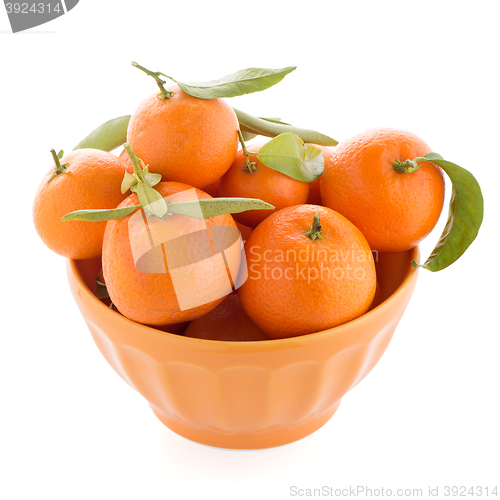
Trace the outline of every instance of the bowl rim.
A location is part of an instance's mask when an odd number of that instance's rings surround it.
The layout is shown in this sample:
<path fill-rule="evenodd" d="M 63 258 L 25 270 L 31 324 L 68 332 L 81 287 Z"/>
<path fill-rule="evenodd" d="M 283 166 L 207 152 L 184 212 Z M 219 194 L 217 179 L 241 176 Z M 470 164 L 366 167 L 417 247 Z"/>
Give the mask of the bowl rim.
<path fill-rule="evenodd" d="M 408 268 L 403 279 L 394 292 L 380 304 L 355 319 L 328 329 L 303 335 L 278 339 L 272 339 L 253 341 L 231 341 L 200 339 L 163 331 L 134 321 L 113 310 L 98 298 L 94 294 L 87 285 L 78 267 L 78 260 L 67 259 L 67 269 L 83 292 L 78 294 L 82 301 L 86 302 L 97 315 L 104 315 L 114 321 L 123 324 L 123 328 L 131 327 L 135 329 L 137 333 L 149 337 L 156 337 L 156 340 L 169 339 L 174 342 L 185 344 L 186 349 L 196 349 L 196 345 L 201 350 L 214 350 L 220 352 L 242 352 L 240 353 L 271 351 L 297 347 L 316 343 L 326 336 L 340 336 L 355 326 L 361 327 L 365 323 L 372 323 L 375 319 L 385 315 L 405 289 L 415 280 L 419 269 L 411 264 L 412 259 L 418 262 L 420 253 L 418 245 L 409 250 Z"/>

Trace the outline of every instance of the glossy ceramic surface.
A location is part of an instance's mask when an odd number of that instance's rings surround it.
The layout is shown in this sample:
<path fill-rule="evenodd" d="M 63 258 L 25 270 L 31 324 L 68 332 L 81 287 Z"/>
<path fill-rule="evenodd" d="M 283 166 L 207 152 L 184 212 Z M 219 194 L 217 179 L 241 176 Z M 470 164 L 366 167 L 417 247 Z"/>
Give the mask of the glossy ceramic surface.
<path fill-rule="evenodd" d="M 348 323 L 322 332 L 286 339 L 249 342 L 227 342 L 189 338 L 148 327 L 131 321 L 109 308 L 94 296 L 95 278 L 100 269 L 100 260 L 68 261 L 68 275 L 71 290 L 96 344 L 106 360 L 125 381 L 147 399 L 154 413 L 171 430 L 191 440 L 218 447 L 246 449 L 271 447 L 295 441 L 312 433 L 328 421 L 337 409 L 344 394 L 355 386 L 371 371 L 386 349 L 410 299 L 416 282 L 417 271 L 411 266 L 411 259 L 418 259 L 418 248 L 399 254 L 378 254 L 377 271 L 383 302 L 371 311 Z"/>

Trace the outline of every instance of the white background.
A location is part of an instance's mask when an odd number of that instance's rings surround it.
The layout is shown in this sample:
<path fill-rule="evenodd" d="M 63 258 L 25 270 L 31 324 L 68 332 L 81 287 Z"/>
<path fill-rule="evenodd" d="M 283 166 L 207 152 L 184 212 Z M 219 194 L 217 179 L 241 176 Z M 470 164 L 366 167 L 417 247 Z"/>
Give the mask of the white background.
<path fill-rule="evenodd" d="M 5 11 L 0 5 L 0 133 L 3 211 L 1 256 L 3 297 L 0 360 L 0 497 L 7 499 L 107 499 L 290 498 L 291 488 L 352 487 L 423 488 L 440 485 L 499 486 L 500 362 L 498 221 L 500 81 L 498 67 L 499 33 L 496 1 L 344 2 L 176 2 L 109 0 L 82 0 L 73 11 L 49 24 L 12 36 Z M 108 119 L 132 112 L 141 100 L 157 90 L 152 80 L 129 64 L 133 60 L 186 81 L 214 79 L 246 67 L 299 67 L 277 86 L 262 93 L 233 99 L 232 105 L 256 115 L 277 116 L 296 125 L 313 128 L 341 140 L 370 127 L 385 126 L 408 129 L 421 136 L 436 152 L 473 172 L 483 188 L 486 216 L 478 238 L 461 260 L 440 274 L 421 271 L 416 292 L 389 348 L 377 367 L 353 392 L 346 395 L 336 415 L 319 431 L 296 443 L 261 451 L 232 451 L 203 446 L 181 438 L 163 426 L 150 411 L 148 404 L 116 375 L 100 355 L 68 290 L 64 259 L 51 253 L 37 238 L 30 215 L 34 192 L 51 163 L 50 148 L 70 150 L 93 128 Z M 422 246 L 423 258 L 430 253 L 445 223 L 444 217 Z"/>

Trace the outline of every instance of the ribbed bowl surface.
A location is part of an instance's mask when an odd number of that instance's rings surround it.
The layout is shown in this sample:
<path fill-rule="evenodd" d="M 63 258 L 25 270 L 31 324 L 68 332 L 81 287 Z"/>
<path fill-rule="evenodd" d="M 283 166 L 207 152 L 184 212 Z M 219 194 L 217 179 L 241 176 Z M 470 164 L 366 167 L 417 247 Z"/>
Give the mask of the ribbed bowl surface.
<path fill-rule="evenodd" d="M 197 442 L 225 448 L 262 448 L 284 444 L 301 438 L 320 428 L 335 412 L 343 395 L 363 379 L 377 363 L 389 343 L 409 301 L 415 285 L 417 272 L 411 265 L 411 259 L 418 259 L 418 248 L 399 254 L 377 255 L 377 273 L 383 301 L 379 306 L 353 321 L 329 330 L 293 338 L 253 342 L 230 342 L 196 339 L 168 333 L 133 322 L 110 309 L 94 296 L 95 278 L 100 269 L 100 260 L 68 261 L 68 274 L 71 290 L 99 350 L 116 372 L 131 386 L 147 399 L 158 418 L 173 431 Z"/>

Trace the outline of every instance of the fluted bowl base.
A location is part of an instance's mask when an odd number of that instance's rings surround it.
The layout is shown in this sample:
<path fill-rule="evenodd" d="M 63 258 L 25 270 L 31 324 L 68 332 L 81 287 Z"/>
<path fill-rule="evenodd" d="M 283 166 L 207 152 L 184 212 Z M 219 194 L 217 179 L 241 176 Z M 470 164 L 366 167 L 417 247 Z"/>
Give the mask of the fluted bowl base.
<path fill-rule="evenodd" d="M 337 401 L 331 408 L 319 415 L 313 415 L 290 427 L 284 427 L 277 425 L 251 433 L 234 431 L 225 431 L 214 427 L 196 428 L 180 419 L 164 413 L 156 407 L 150 405 L 153 412 L 163 424 L 178 435 L 198 443 L 215 447 L 231 449 L 264 449 L 284 445 L 301 439 L 313 433 L 327 423 L 337 410 L 341 401 Z"/>

